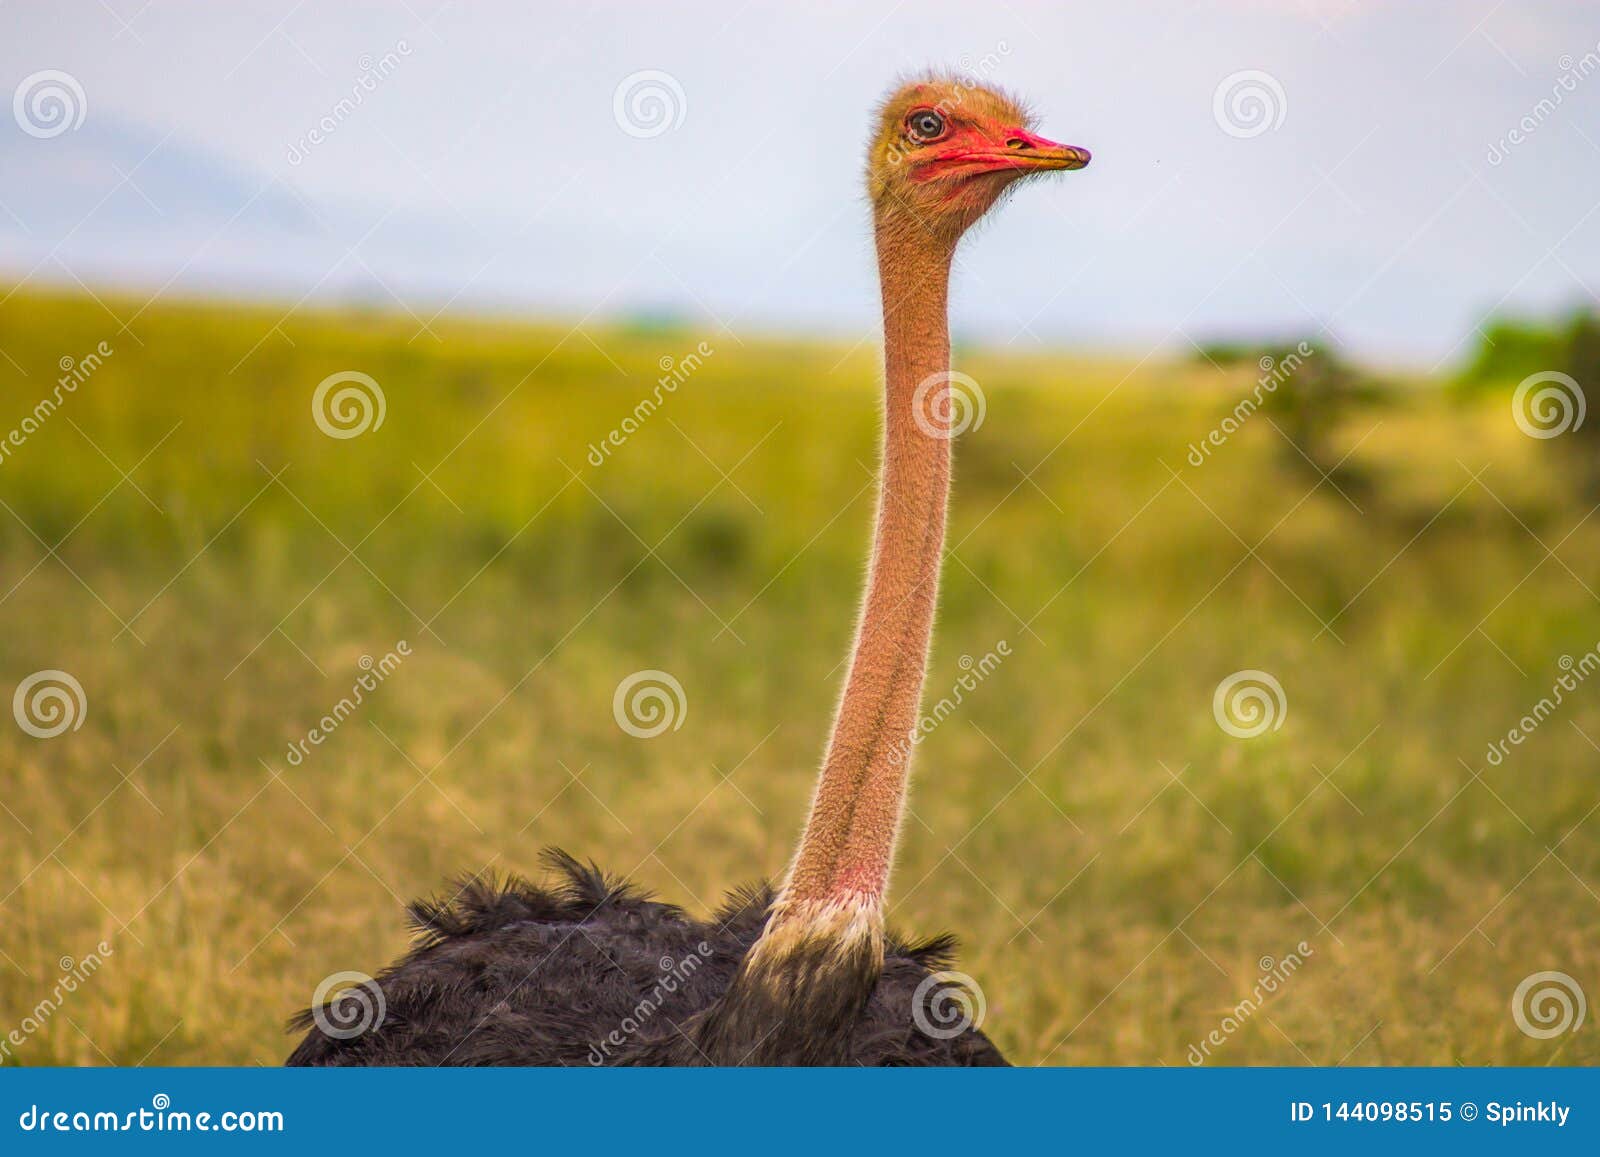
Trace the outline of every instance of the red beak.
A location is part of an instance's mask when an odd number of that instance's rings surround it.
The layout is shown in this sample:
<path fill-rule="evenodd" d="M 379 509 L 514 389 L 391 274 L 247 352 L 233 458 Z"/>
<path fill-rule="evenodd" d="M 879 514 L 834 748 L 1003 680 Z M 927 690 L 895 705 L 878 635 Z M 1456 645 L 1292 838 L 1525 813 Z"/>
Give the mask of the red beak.
<path fill-rule="evenodd" d="M 998 145 L 987 135 L 973 132 L 964 139 L 953 140 L 946 150 L 925 162 L 925 178 L 943 175 L 1006 173 L 1022 174 L 1026 172 L 1081 169 L 1089 163 L 1091 156 L 1088 150 L 1075 146 L 1058 144 L 1018 126 L 1007 131 L 1003 137 L 1004 145 Z"/>
<path fill-rule="evenodd" d="M 1018 127 L 1007 134 L 1005 153 L 996 155 L 1022 168 L 1030 170 L 1075 170 L 1084 168 L 1092 159 L 1089 150 L 1076 146 L 1059 144 Z"/>

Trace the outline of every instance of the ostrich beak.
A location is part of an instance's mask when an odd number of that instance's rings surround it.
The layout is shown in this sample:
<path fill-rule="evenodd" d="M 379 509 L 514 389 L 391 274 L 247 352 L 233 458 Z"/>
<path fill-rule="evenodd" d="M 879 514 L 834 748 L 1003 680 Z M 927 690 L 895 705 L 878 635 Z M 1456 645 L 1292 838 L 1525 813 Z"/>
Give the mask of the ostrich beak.
<path fill-rule="evenodd" d="M 1007 133 L 1005 152 L 994 155 L 996 160 L 1029 171 L 1070 170 L 1082 169 L 1090 163 L 1091 155 L 1088 150 L 1080 147 L 1056 143 L 1019 127 Z"/>
<path fill-rule="evenodd" d="M 921 179 L 951 176 L 957 177 L 990 174 L 1001 174 L 1017 177 L 1036 172 L 1082 169 L 1090 162 L 1090 151 L 1076 146 L 1058 144 L 1020 127 L 1006 129 L 1003 134 L 975 133 L 963 140 L 958 140 L 946 151 L 930 159 L 921 166 Z"/>

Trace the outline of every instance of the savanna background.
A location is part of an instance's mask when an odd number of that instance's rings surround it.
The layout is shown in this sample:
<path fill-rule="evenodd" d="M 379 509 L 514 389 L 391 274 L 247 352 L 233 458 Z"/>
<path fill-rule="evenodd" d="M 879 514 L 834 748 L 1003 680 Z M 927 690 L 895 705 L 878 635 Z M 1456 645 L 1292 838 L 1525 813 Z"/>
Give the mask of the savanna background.
<path fill-rule="evenodd" d="M 1600 379 L 1600 215 L 1594 212 L 1600 23 L 1575 5 L 1511 5 L 1447 14 L 1355 4 L 1072 15 L 1020 3 L 980 14 L 941 5 L 731 15 L 709 9 L 241 6 L 228 18 L 165 3 L 58 14 L 45 4 L 0 9 L 0 82 L 66 71 L 66 128 L 18 104 L 0 140 L 0 684 L 6 701 L 37 672 L 70 674 L 65 723 L 16 703 L 0 729 L 0 1020 L 5 1064 L 277 1064 L 290 1048 L 283 1021 L 339 970 L 374 971 L 406 946 L 402 904 L 474 869 L 537 874 L 539 849 L 559 845 L 700 912 L 743 881 L 780 872 L 803 815 L 849 644 L 873 507 L 878 367 L 869 243 L 856 175 L 868 104 L 898 70 L 938 61 L 1035 97 L 1045 132 L 1094 149 L 1089 170 L 1030 187 L 968 243 L 956 276 L 957 367 L 979 384 L 985 417 L 961 437 L 929 706 L 1003 642 L 1010 653 L 924 741 L 891 904 L 897 926 L 956 932 L 986 1004 L 985 1030 L 1019 1064 L 1156 1064 L 1230 1064 L 1580 1064 L 1600 1060 L 1587 1005 L 1600 986 L 1600 630 L 1600 416 L 1586 413 Z M 612 697 L 635 672 L 666 671 L 681 688 L 668 730 L 644 739 L 619 726 Z M 289 753 L 402 640 L 411 652 L 320 744 Z M 1269 674 L 1266 721 L 1213 703 L 1236 672 Z M 318 383 L 350 371 L 382 414 L 316 408 Z M 663 71 L 664 123 L 613 100 L 639 70 Z M 1243 70 L 1264 118 L 1213 99 Z M 1242 1017 L 1238 1006 L 1292 953 L 1294 975 Z M 98 967 L 63 997 L 56 985 L 93 953 Z M 358 76 L 384 75 L 342 112 Z"/>

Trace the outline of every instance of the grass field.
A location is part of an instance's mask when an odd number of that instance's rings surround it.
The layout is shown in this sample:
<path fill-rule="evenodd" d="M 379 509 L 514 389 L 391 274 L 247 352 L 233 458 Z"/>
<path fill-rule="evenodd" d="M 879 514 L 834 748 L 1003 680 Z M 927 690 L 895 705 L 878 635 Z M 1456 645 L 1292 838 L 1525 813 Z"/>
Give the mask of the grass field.
<path fill-rule="evenodd" d="M 738 882 L 780 872 L 803 815 L 849 642 L 873 504 L 876 346 L 740 342 L 719 332 L 436 323 L 437 337 L 393 316 L 171 305 L 16 293 L 0 306 L 0 441 L 104 341 L 100 364 L 0 461 L 0 691 L 43 669 L 68 671 L 84 688 L 82 727 L 48 739 L 0 726 L 0 1035 L 29 1023 L 5 1064 L 273 1064 L 288 1053 L 283 1021 L 335 970 L 376 970 L 406 945 L 401 903 L 468 869 L 538 872 L 538 850 L 555 843 L 702 911 Z M 1497 765 L 1485 755 L 1600 638 L 1600 527 L 1564 484 L 1554 444 L 1519 434 L 1502 391 L 1469 404 L 1424 385 L 1346 414 L 1335 438 L 1380 479 L 1386 506 L 1360 510 L 1300 469 L 1268 414 L 1255 415 L 1197 467 L 1186 456 L 1249 389 L 1255 370 L 960 351 L 988 400 L 985 424 L 962 437 L 930 703 L 1003 640 L 1011 653 L 924 742 L 892 900 L 895 923 L 918 933 L 952 929 L 987 1000 L 986 1030 L 1021 1064 L 1181 1064 L 1216 1030 L 1208 1064 L 1600 1062 L 1596 1024 L 1541 1040 L 1518 1029 L 1511 998 L 1529 974 L 1557 969 L 1600 996 L 1600 679 L 1581 685 Z M 685 690 L 680 728 L 646 740 L 624 733 L 612 715 L 618 682 L 644 668 L 668 671 Z M 345 369 L 371 374 L 386 397 L 382 427 L 336 440 L 312 420 L 313 389 Z M 1286 696 L 1280 729 L 1240 739 L 1213 717 L 1218 683 L 1248 668 L 1271 672 Z M 402 639 L 412 651 L 322 744 L 287 754 Z M 703 340 L 712 353 L 608 456 L 597 445 Z M 1292 952 L 1299 970 L 1244 1016 L 1237 1008 Z M 99 970 L 53 998 L 92 953 Z"/>

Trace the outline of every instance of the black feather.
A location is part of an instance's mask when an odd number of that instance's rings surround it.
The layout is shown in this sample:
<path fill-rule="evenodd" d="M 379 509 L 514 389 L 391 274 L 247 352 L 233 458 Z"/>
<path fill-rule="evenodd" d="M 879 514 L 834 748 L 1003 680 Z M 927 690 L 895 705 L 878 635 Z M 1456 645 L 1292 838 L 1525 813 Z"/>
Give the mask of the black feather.
<path fill-rule="evenodd" d="M 322 1007 L 298 1013 L 290 1028 L 307 1032 L 289 1059 L 291 1065 L 517 1065 L 760 1064 L 1004 1065 L 1004 1057 L 974 1026 L 947 1037 L 924 1031 L 931 1018 L 917 1010 L 941 984 L 932 978 L 953 956 L 956 941 L 948 935 L 912 943 L 888 936 L 880 971 L 865 953 L 845 953 L 819 941 L 786 963 L 779 984 L 734 984 L 746 955 L 765 926 L 774 893 L 766 884 L 737 890 L 711 920 L 704 922 L 560 851 L 550 851 L 544 859 L 559 879 L 545 888 L 518 878 L 468 877 L 450 895 L 409 906 L 417 940 L 408 954 L 369 982 L 364 993 L 336 995 Z"/>

